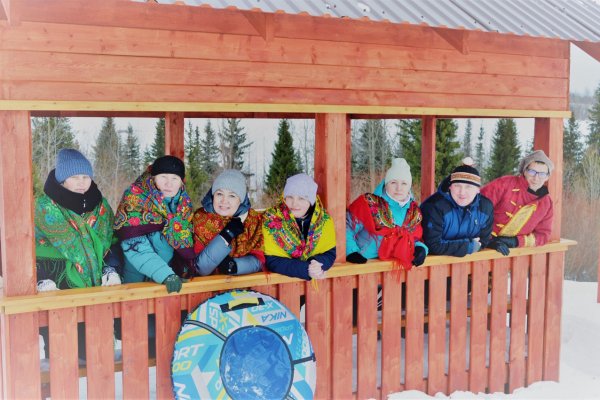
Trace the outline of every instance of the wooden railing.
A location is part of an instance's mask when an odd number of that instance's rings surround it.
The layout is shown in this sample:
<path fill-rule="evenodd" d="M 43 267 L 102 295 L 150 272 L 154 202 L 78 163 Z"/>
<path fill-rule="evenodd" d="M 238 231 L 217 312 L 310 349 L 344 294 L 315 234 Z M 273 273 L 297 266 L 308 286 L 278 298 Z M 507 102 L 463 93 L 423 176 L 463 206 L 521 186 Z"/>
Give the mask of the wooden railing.
<path fill-rule="evenodd" d="M 300 297 L 304 294 L 306 300 L 305 325 L 316 353 L 318 373 L 316 398 L 385 398 L 388 393 L 414 389 L 432 394 L 460 390 L 476 392 L 512 391 L 540 380 L 559 380 L 560 332 L 564 254 L 573 241 L 563 240 L 539 248 L 512 249 L 509 257 L 487 250 L 462 258 L 429 256 L 423 266 L 406 273 L 395 271 L 389 262 L 371 261 L 364 265 L 337 264 L 328 273 L 328 279 L 319 282 L 317 290 L 303 281 L 275 274 L 257 274 L 235 277 L 217 275 L 195 279 L 185 284 L 179 294 L 167 294 L 163 285 L 147 283 L 52 292 L 0 299 L 0 312 L 6 314 L 8 321 L 22 327 L 22 334 L 31 338 L 30 346 L 12 356 L 19 357 L 19 370 L 4 374 L 2 385 L 11 385 L 13 393 L 20 394 L 19 385 L 38 385 L 41 393 L 48 393 L 54 398 L 79 398 L 79 375 L 87 376 L 87 397 L 92 398 L 113 398 L 116 385 L 122 385 L 124 398 L 172 398 L 170 366 L 174 340 L 180 327 L 180 311 L 194 309 L 199 303 L 221 291 L 242 288 L 250 288 L 278 298 L 300 318 Z M 48 325 L 51 347 L 48 373 L 39 361 L 38 329 Z M 86 322 L 86 367 L 79 365 L 77 346 L 77 322 Z M 122 360 L 114 361 L 113 322 L 119 317 L 122 325 Z M 149 340 L 147 318 L 155 314 L 156 331 Z M 353 327 L 353 292 L 355 288 L 358 298 L 356 327 Z M 148 368 L 155 365 L 156 385 L 150 388 Z M 380 313 L 376 312 L 378 287 L 382 289 L 383 305 Z M 156 358 L 149 359 L 148 340 L 155 341 Z M 449 302 L 446 294 L 448 276 L 451 280 Z M 115 370 L 122 370 L 122 382 L 116 377 Z M 424 297 L 426 281 L 428 285 L 428 300 Z M 353 378 L 353 358 L 357 374 Z"/>

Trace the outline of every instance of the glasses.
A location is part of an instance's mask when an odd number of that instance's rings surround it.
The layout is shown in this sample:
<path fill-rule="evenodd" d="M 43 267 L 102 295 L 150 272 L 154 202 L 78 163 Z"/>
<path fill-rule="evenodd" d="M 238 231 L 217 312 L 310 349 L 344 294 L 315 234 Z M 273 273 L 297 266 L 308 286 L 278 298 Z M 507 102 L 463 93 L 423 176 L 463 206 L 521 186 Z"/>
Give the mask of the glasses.
<path fill-rule="evenodd" d="M 545 172 L 537 171 L 533 169 L 526 169 L 526 172 L 529 176 L 534 177 L 537 175 L 540 178 L 544 179 L 548 177 L 549 175 L 549 173 Z"/>

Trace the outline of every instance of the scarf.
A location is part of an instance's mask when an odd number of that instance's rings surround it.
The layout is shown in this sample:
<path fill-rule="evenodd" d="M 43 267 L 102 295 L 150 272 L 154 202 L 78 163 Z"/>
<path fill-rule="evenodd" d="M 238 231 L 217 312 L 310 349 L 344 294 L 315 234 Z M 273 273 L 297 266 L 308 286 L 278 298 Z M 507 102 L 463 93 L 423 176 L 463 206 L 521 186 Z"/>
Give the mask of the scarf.
<path fill-rule="evenodd" d="M 143 235 L 154 232 L 160 231 L 168 243 L 175 251 L 176 258 L 172 266 L 177 274 L 183 277 L 188 277 L 193 271 L 191 264 L 195 257 L 193 249 L 193 242 L 191 221 L 192 217 L 192 204 L 184 186 L 182 186 L 175 213 L 170 212 L 164 201 L 164 196 L 156 186 L 153 178 L 149 171 L 146 171 L 125 191 L 116 212 L 114 227 L 116 235 L 122 240 Z"/>
<path fill-rule="evenodd" d="M 422 215 L 416 203 L 412 200 L 402 226 L 395 225 L 393 217 L 387 201 L 381 197 L 371 193 L 367 193 L 358 197 L 348 208 L 354 223 L 360 222 L 371 236 L 375 235 L 383 237 L 378 250 L 378 257 L 382 260 L 395 260 L 400 268 L 409 271 L 412 267 L 412 262 L 414 255 L 415 242 L 422 238 L 422 229 L 421 225 Z"/>
<path fill-rule="evenodd" d="M 303 239 L 303 235 L 294 217 L 285 203 L 283 196 L 275 206 L 266 210 L 264 214 L 263 227 L 269 234 L 275 242 L 289 257 L 305 261 L 315 253 L 315 249 L 319 242 L 323 233 L 323 229 L 326 223 L 330 223 L 331 218 L 324 209 L 319 197 L 317 196 L 313 214 L 311 218 L 306 241 Z M 323 237 L 327 241 L 333 240 L 330 246 L 326 250 L 335 246 L 335 237 L 331 238 Z"/>
<path fill-rule="evenodd" d="M 71 191 L 60 184 L 55 177 L 55 170 L 51 170 L 49 174 L 44 186 L 44 193 L 61 206 L 74 212 L 80 215 L 94 210 L 102 201 L 102 195 L 93 179 L 90 188 L 83 194 Z"/>
<path fill-rule="evenodd" d="M 51 172 L 44 190 L 49 194 L 42 195 L 36 200 L 34 217 L 35 225 L 36 268 L 50 269 L 58 288 L 62 289 L 100 286 L 103 266 L 103 259 L 112 244 L 113 234 L 112 228 L 113 222 L 113 213 L 107 201 L 100 196 L 100 200 L 94 208 L 80 214 L 64 206 L 64 204 L 79 204 L 85 208 L 89 203 L 79 203 L 78 199 L 85 198 L 89 191 L 82 195 L 63 188 L 67 192 L 62 192 L 56 185 L 60 186 Z M 61 193 L 60 202 L 50 197 L 55 197 L 55 193 Z"/>

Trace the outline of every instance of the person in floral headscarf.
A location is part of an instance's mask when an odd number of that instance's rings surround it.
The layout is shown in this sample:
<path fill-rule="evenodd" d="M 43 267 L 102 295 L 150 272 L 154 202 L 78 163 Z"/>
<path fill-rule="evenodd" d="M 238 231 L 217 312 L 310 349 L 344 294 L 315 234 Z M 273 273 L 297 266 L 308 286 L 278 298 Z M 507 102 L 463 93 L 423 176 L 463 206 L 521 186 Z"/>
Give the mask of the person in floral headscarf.
<path fill-rule="evenodd" d="M 266 210 L 264 214 L 263 231 L 265 243 L 266 264 L 269 270 L 278 273 L 307 280 L 326 278 L 326 272 L 334 263 L 336 256 L 336 243 L 335 228 L 332 219 L 324 208 L 317 194 L 317 185 L 311 177 L 303 173 L 289 177 L 284 188 L 283 195 L 276 205 Z"/>
<path fill-rule="evenodd" d="M 258 272 L 265 263 L 263 247 L 262 218 L 260 214 L 251 208 L 247 192 L 245 177 L 239 170 L 229 169 L 223 171 L 214 181 L 211 188 L 207 193 L 202 201 L 202 207 L 195 211 L 193 219 L 195 251 L 198 255 L 196 261 L 196 267 L 200 275 L 208 275 L 217 271 L 223 274 L 232 275 L 239 275 Z"/>
<path fill-rule="evenodd" d="M 168 292 L 180 292 L 182 285 L 182 279 L 194 276 L 193 262 L 195 257 L 192 233 L 192 205 L 183 183 L 185 176 L 185 165 L 179 158 L 168 155 L 159 158 L 126 190 L 116 212 L 114 229 L 121 242 L 125 259 L 124 282 L 152 281 L 164 284 Z"/>

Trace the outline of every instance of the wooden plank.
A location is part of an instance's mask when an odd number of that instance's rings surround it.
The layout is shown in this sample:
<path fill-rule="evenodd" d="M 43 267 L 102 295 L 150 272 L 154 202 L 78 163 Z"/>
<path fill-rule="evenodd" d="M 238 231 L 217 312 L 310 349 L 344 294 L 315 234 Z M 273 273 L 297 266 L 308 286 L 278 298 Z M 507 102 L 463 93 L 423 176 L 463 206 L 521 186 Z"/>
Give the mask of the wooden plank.
<path fill-rule="evenodd" d="M 530 283 L 528 305 L 528 328 L 527 379 L 526 383 L 528 386 L 535 382 L 541 381 L 543 376 L 544 323 L 545 319 L 544 317 L 546 298 L 546 285 L 547 257 L 544 253 L 531 256 Z"/>
<path fill-rule="evenodd" d="M 92 399 L 97 398 L 111 398 L 115 396 L 114 357 L 114 325 L 112 304 L 103 304 L 99 305 L 85 306 L 86 363 L 87 367 L 87 396 Z"/>
<path fill-rule="evenodd" d="M 320 280 L 318 284 L 318 289 L 314 289 L 309 281 L 305 283 L 306 287 L 306 327 L 307 333 L 311 340 L 316 358 L 318 376 L 314 399 L 321 399 L 331 398 L 332 379 L 331 366 L 332 343 L 331 332 L 331 317 L 329 297 L 331 288 L 329 280 Z"/>
<path fill-rule="evenodd" d="M 300 296 L 303 294 L 304 286 L 301 282 L 295 282 L 279 285 L 279 289 L 278 291 L 279 295 L 278 300 L 282 303 L 295 314 L 296 318 L 300 320 L 301 316 L 300 311 L 301 306 L 300 303 Z"/>
<path fill-rule="evenodd" d="M 510 334 L 509 365 L 509 392 L 514 392 L 514 390 L 525 386 L 525 364 L 526 348 L 525 346 L 526 336 L 525 326 L 526 322 L 526 295 L 527 281 L 529 274 L 530 257 L 514 257 L 511 272 L 511 295 Z"/>
<path fill-rule="evenodd" d="M 425 391 L 423 378 L 424 368 L 424 337 L 423 333 L 424 325 L 424 281 L 427 275 L 427 269 L 414 268 L 406 274 L 406 308 L 405 349 L 405 390 L 416 390 Z"/>
<path fill-rule="evenodd" d="M 447 381 L 445 371 L 446 349 L 446 301 L 447 281 L 449 266 L 447 265 L 430 266 L 429 289 L 428 318 L 428 380 L 427 393 L 432 396 L 439 392 L 448 393 Z"/>
<path fill-rule="evenodd" d="M 1 0 L 0 3 L 0 20 L 6 20 L 10 25 L 11 21 L 10 4 L 10 0 Z"/>
<path fill-rule="evenodd" d="M 492 299 L 490 321 L 490 333 L 489 376 L 489 392 L 503 392 L 506 379 L 506 325 L 507 303 L 508 298 L 507 293 L 507 287 L 508 273 L 510 266 L 510 258 L 494 260 L 492 266 Z"/>
<path fill-rule="evenodd" d="M 429 196 L 435 192 L 436 185 L 435 178 L 435 165 L 436 143 L 436 118 L 432 116 L 427 116 L 422 118 L 422 129 L 421 162 L 421 201 L 423 201 Z"/>
<path fill-rule="evenodd" d="M 553 162 L 555 167 L 547 183 L 548 188 L 553 202 L 553 222 L 550 240 L 560 240 L 562 213 L 563 172 L 563 120 L 559 118 L 536 118 L 534 130 L 534 149 L 542 149 Z"/>
<path fill-rule="evenodd" d="M 600 61 L 600 47 L 597 43 L 578 41 L 572 41 L 571 43 L 575 44 L 578 47 L 589 55 L 593 58 L 598 61 Z"/>
<path fill-rule="evenodd" d="M 329 214 L 333 219 L 336 231 L 336 242 L 337 260 L 345 260 L 345 235 L 346 197 L 347 168 L 346 151 L 339 151 L 347 148 L 347 132 L 349 121 L 346 114 L 317 114 L 315 120 L 315 143 L 314 166 L 314 177 L 319 186 L 319 193 Z M 330 151 L 337 148 L 337 151 Z"/>
<path fill-rule="evenodd" d="M 358 276 L 358 309 L 357 332 L 357 395 L 359 399 L 364 399 L 378 397 L 377 382 L 377 327 L 378 323 L 377 318 L 377 274 L 367 274 Z"/>
<path fill-rule="evenodd" d="M 188 314 L 192 312 L 202 303 L 211 297 L 213 297 L 213 293 L 193 293 L 188 295 L 187 296 L 187 304 L 186 308 L 188 312 Z"/>
<path fill-rule="evenodd" d="M 473 263 L 472 274 L 471 309 L 470 325 L 469 374 L 469 391 L 476 393 L 484 393 L 487 386 L 486 351 L 488 316 L 488 290 L 490 265 L 490 261 L 478 261 Z"/>
<path fill-rule="evenodd" d="M 276 285 L 263 285 L 259 286 L 254 286 L 249 289 L 268 295 L 272 297 L 277 298 L 278 288 Z"/>
<path fill-rule="evenodd" d="M 353 376 L 352 369 L 348 367 L 353 364 L 353 331 L 352 327 L 353 309 L 353 295 L 354 277 L 342 277 L 338 278 L 333 278 L 331 283 L 332 323 L 331 330 L 332 338 L 336 338 L 334 344 L 336 350 L 332 352 L 331 365 L 331 374 L 333 378 L 331 384 L 331 397 L 335 399 L 343 399 L 352 398 L 353 394 Z"/>
<path fill-rule="evenodd" d="M 157 398 L 164 398 L 169 399 L 173 398 L 173 393 L 171 379 L 171 360 L 177 334 L 181 326 L 180 313 L 180 297 L 172 295 L 168 297 L 156 299 L 155 304 L 156 328 L 156 392 Z"/>
<path fill-rule="evenodd" d="M 78 335 L 77 312 L 77 308 L 68 308 L 66 309 L 49 311 L 49 327 L 50 359 L 50 392 L 52 398 L 74 399 L 79 398 L 78 349 Z"/>
<path fill-rule="evenodd" d="M 543 380 L 559 382 L 560 362 L 562 303 L 562 298 L 564 267 L 564 253 L 553 253 L 548 255 L 545 313 L 544 326 L 544 363 Z"/>
<path fill-rule="evenodd" d="M 402 351 L 401 346 L 401 325 L 399 322 L 402 318 L 402 279 L 397 279 L 397 276 L 392 272 L 382 273 L 382 300 L 381 355 L 381 398 L 386 398 L 390 394 L 398 392 L 403 389 L 401 382 L 401 355 Z"/>
<path fill-rule="evenodd" d="M 172 155 L 177 157 L 183 160 L 185 156 L 184 143 L 184 129 L 185 120 L 182 112 L 167 112 L 165 118 L 165 154 Z"/>
<path fill-rule="evenodd" d="M 123 396 L 125 398 L 133 398 L 148 399 L 150 396 L 149 386 L 148 361 L 149 356 L 148 351 L 148 308 L 146 299 L 133 301 L 122 302 L 122 308 L 123 312 L 121 317 L 122 331 L 122 336 Z"/>
<path fill-rule="evenodd" d="M 0 328 L 2 344 L 2 353 L 3 385 L 4 393 L 2 397 L 8 399 L 40 399 L 41 393 L 38 324 L 38 318 L 37 313 L 27 313 L 19 315 L 0 315 Z"/>
<path fill-rule="evenodd" d="M 478 52 L 482 51 L 508 55 L 517 55 L 544 56 L 567 59 L 570 57 L 569 45 L 568 41 L 558 39 L 542 38 L 509 35 L 496 33 L 469 31 L 469 47 L 471 52 Z"/>
<path fill-rule="evenodd" d="M 449 360 L 448 383 L 448 392 L 452 392 L 460 390 L 464 391 L 468 389 L 468 376 L 466 372 L 466 360 L 467 354 L 466 350 L 467 330 L 467 297 L 468 293 L 467 284 L 470 266 L 469 263 L 458 263 L 451 266 L 451 288 L 450 321 Z"/>
<path fill-rule="evenodd" d="M 36 289 L 35 255 L 33 235 L 33 211 L 32 154 L 31 133 L 29 113 L 25 111 L 0 111 L 0 130 L 2 137 L 0 144 L 0 228 L 1 263 L 3 282 L 3 295 L 8 296 L 34 294 Z"/>

